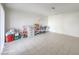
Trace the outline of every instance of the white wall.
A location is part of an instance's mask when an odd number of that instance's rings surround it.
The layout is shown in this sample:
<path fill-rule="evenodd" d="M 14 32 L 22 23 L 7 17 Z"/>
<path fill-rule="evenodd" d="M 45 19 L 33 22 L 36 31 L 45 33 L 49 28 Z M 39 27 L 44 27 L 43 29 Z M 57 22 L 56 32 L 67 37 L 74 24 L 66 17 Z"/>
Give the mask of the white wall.
<path fill-rule="evenodd" d="M 13 10 L 13 9 L 6 8 L 6 30 L 7 32 L 9 28 L 10 29 L 12 27 L 19 28 L 23 26 L 24 25 L 31 25 L 35 23 L 35 21 L 37 18 L 38 16 L 40 19 L 40 24 L 45 25 L 47 25 L 47 17 L 42 15 L 35 14 L 30 12 L 31 13 L 22 11 L 17 10 Z"/>
<path fill-rule="evenodd" d="M 62 15 L 56 15 L 52 16 L 49 16 L 48 19 L 48 26 L 51 28 L 49 30 L 52 32 L 63 33 L 63 21 L 65 20 L 62 19 Z"/>
<path fill-rule="evenodd" d="M 65 13 L 51 16 L 48 17 L 48 24 L 50 27 L 50 31 L 53 32 L 64 34 L 71 35 L 72 36 L 79 37 L 79 12 L 74 12 L 72 13 Z"/>
<path fill-rule="evenodd" d="M 5 24 L 5 12 L 2 5 L 0 3 L 0 55 L 2 53 L 4 45 L 4 43 L 5 35 L 4 37 L 5 31 L 5 26 L 4 28 Z"/>

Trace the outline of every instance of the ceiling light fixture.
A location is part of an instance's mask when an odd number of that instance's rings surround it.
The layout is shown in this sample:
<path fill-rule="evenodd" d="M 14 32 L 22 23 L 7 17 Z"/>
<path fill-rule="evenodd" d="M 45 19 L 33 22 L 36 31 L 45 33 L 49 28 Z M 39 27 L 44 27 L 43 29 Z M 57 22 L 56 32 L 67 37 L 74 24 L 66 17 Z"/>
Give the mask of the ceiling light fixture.
<path fill-rule="evenodd" d="M 52 7 L 53 11 L 55 8 L 56 7 Z"/>

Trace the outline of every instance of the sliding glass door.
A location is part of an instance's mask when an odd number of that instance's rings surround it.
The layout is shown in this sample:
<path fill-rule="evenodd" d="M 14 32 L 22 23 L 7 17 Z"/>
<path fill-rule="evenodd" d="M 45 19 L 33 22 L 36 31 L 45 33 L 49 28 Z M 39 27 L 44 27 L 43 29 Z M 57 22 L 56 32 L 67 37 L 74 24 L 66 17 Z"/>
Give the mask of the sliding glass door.
<path fill-rule="evenodd" d="M 4 27 L 5 23 L 5 14 L 2 4 L 0 4 L 0 55 L 2 53 L 4 45 L 5 35 L 5 25 Z"/>

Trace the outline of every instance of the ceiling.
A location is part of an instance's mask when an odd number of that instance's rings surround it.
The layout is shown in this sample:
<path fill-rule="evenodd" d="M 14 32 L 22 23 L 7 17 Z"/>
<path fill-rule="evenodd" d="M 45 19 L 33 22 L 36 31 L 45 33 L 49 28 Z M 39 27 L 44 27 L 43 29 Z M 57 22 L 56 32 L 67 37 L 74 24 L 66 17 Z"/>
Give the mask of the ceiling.
<path fill-rule="evenodd" d="M 27 12 L 31 12 L 43 15 L 47 16 L 53 14 L 51 15 L 56 14 L 65 13 L 72 12 L 79 11 L 79 3 L 8 3 L 4 4 L 6 8 L 16 9 L 19 10 Z M 53 8 L 52 10 L 52 7 L 55 7 L 55 9 Z"/>

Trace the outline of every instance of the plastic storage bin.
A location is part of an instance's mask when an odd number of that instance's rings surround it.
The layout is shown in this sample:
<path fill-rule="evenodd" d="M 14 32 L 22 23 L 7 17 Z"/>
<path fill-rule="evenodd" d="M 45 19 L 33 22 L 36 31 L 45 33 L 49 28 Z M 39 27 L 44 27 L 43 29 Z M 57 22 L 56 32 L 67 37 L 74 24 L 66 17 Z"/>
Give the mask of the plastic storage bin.
<path fill-rule="evenodd" d="M 6 38 L 6 42 L 10 42 L 14 40 L 14 35 L 10 34 L 12 35 L 7 35 Z"/>

